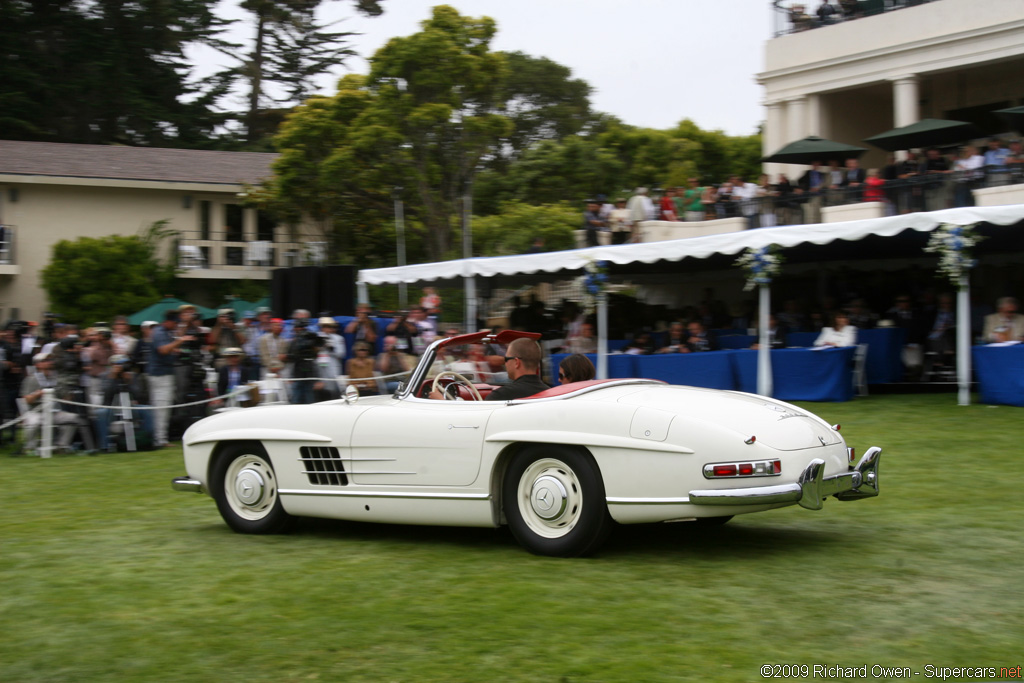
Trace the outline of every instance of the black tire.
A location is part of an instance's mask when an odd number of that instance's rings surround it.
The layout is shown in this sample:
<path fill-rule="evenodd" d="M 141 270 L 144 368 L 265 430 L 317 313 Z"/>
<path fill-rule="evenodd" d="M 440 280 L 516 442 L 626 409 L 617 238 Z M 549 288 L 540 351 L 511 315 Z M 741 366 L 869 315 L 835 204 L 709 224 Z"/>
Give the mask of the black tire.
<path fill-rule="evenodd" d="M 611 527 L 611 519 L 608 512 L 603 481 L 595 461 L 589 453 L 564 446 L 531 445 L 514 456 L 505 475 L 502 491 L 503 506 L 506 519 L 513 534 L 522 546 L 534 554 L 561 557 L 577 557 L 593 553 L 605 540 Z"/>
<path fill-rule="evenodd" d="M 230 528 L 239 533 L 258 534 L 271 534 L 285 532 L 293 519 L 283 508 L 278 495 L 277 478 L 265 449 L 258 443 L 229 445 L 218 457 L 211 473 L 210 490 L 222 517 Z"/>

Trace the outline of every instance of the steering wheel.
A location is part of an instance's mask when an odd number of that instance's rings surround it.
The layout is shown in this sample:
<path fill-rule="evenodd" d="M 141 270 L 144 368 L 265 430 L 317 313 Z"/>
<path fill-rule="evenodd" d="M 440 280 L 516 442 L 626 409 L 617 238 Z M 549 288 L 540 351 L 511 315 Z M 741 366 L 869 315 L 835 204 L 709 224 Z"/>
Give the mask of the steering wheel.
<path fill-rule="evenodd" d="M 447 370 L 441 372 L 436 375 L 432 385 L 432 391 L 441 391 L 441 379 L 446 376 L 451 378 L 454 383 L 462 384 L 468 388 L 472 395 L 474 401 L 482 401 L 483 399 L 481 395 L 474 385 L 469 379 L 454 371 Z M 455 400 L 455 398 L 449 396 L 448 391 L 443 391 L 446 400 Z"/>

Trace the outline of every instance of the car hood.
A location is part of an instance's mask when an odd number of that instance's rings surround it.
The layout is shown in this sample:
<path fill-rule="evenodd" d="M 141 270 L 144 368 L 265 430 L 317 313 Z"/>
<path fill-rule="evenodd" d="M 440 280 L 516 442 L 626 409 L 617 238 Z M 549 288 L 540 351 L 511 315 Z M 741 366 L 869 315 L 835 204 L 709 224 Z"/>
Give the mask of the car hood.
<path fill-rule="evenodd" d="M 656 386 L 633 391 L 616 398 L 619 403 L 674 413 L 676 417 L 674 423 L 684 422 L 693 424 L 714 425 L 736 433 L 746 439 L 752 436 L 761 444 L 780 450 L 795 450 L 841 443 L 842 439 L 836 430 L 816 416 L 790 404 L 752 394 L 677 386 Z"/>

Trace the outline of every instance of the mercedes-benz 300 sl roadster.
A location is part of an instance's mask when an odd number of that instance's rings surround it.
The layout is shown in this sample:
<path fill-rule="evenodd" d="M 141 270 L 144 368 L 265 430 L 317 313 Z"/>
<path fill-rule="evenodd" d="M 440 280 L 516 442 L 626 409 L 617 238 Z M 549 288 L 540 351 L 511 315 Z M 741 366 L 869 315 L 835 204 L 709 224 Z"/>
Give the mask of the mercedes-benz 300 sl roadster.
<path fill-rule="evenodd" d="M 613 525 L 689 520 L 720 523 L 736 515 L 795 505 L 816 511 L 827 499 L 854 500 L 878 495 L 880 448 L 872 446 L 857 459 L 835 426 L 798 407 L 756 395 L 672 385 L 649 379 L 596 380 L 566 384 L 516 400 L 483 400 L 497 386 L 461 369 L 459 349 L 482 344 L 503 345 L 529 333 L 506 331 L 492 336 L 484 331 L 435 341 L 424 353 L 410 377 L 391 395 L 361 396 L 350 386 L 344 398 L 308 405 L 270 405 L 220 412 L 193 425 L 183 436 L 186 476 L 174 479 L 173 489 L 210 494 L 230 529 L 248 534 L 284 532 L 294 517 L 304 516 L 385 523 L 495 527 L 507 524 L 518 541 L 533 554 L 575 557 L 595 551 Z"/>

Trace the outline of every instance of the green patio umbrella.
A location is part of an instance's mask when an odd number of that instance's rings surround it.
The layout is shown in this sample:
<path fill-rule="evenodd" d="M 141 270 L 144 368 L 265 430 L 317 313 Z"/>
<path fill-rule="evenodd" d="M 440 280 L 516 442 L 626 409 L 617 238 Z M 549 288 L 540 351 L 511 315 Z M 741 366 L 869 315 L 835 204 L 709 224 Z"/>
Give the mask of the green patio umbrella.
<path fill-rule="evenodd" d="M 887 151 L 893 151 L 955 144 L 976 137 L 983 135 L 972 123 L 962 121 L 935 119 L 924 119 L 913 124 L 897 128 L 867 138 L 863 141 Z"/>
<path fill-rule="evenodd" d="M 245 311 L 255 311 L 259 304 L 251 302 L 238 298 L 227 300 L 227 301 L 219 306 L 218 309 L 229 308 L 235 311 L 236 315 L 236 320 L 241 320 Z"/>
<path fill-rule="evenodd" d="M 129 316 L 127 321 L 132 325 L 139 325 L 143 322 L 149 320 L 160 322 L 167 310 L 176 309 L 183 305 L 193 305 L 197 308 L 199 315 L 202 319 L 208 319 L 216 316 L 216 310 L 193 304 L 177 298 L 168 296 L 153 304 Z"/>
<path fill-rule="evenodd" d="M 761 162 L 776 163 L 809 164 L 815 161 L 826 163 L 832 160 L 843 161 L 849 158 L 857 158 L 867 150 L 865 148 L 834 141 L 815 136 L 809 136 L 800 140 L 787 144 L 769 156 L 763 158 Z"/>
<path fill-rule="evenodd" d="M 1009 124 L 1010 128 L 1018 132 L 1024 132 L 1024 106 L 1018 106 L 997 110 L 993 112 Z"/>

